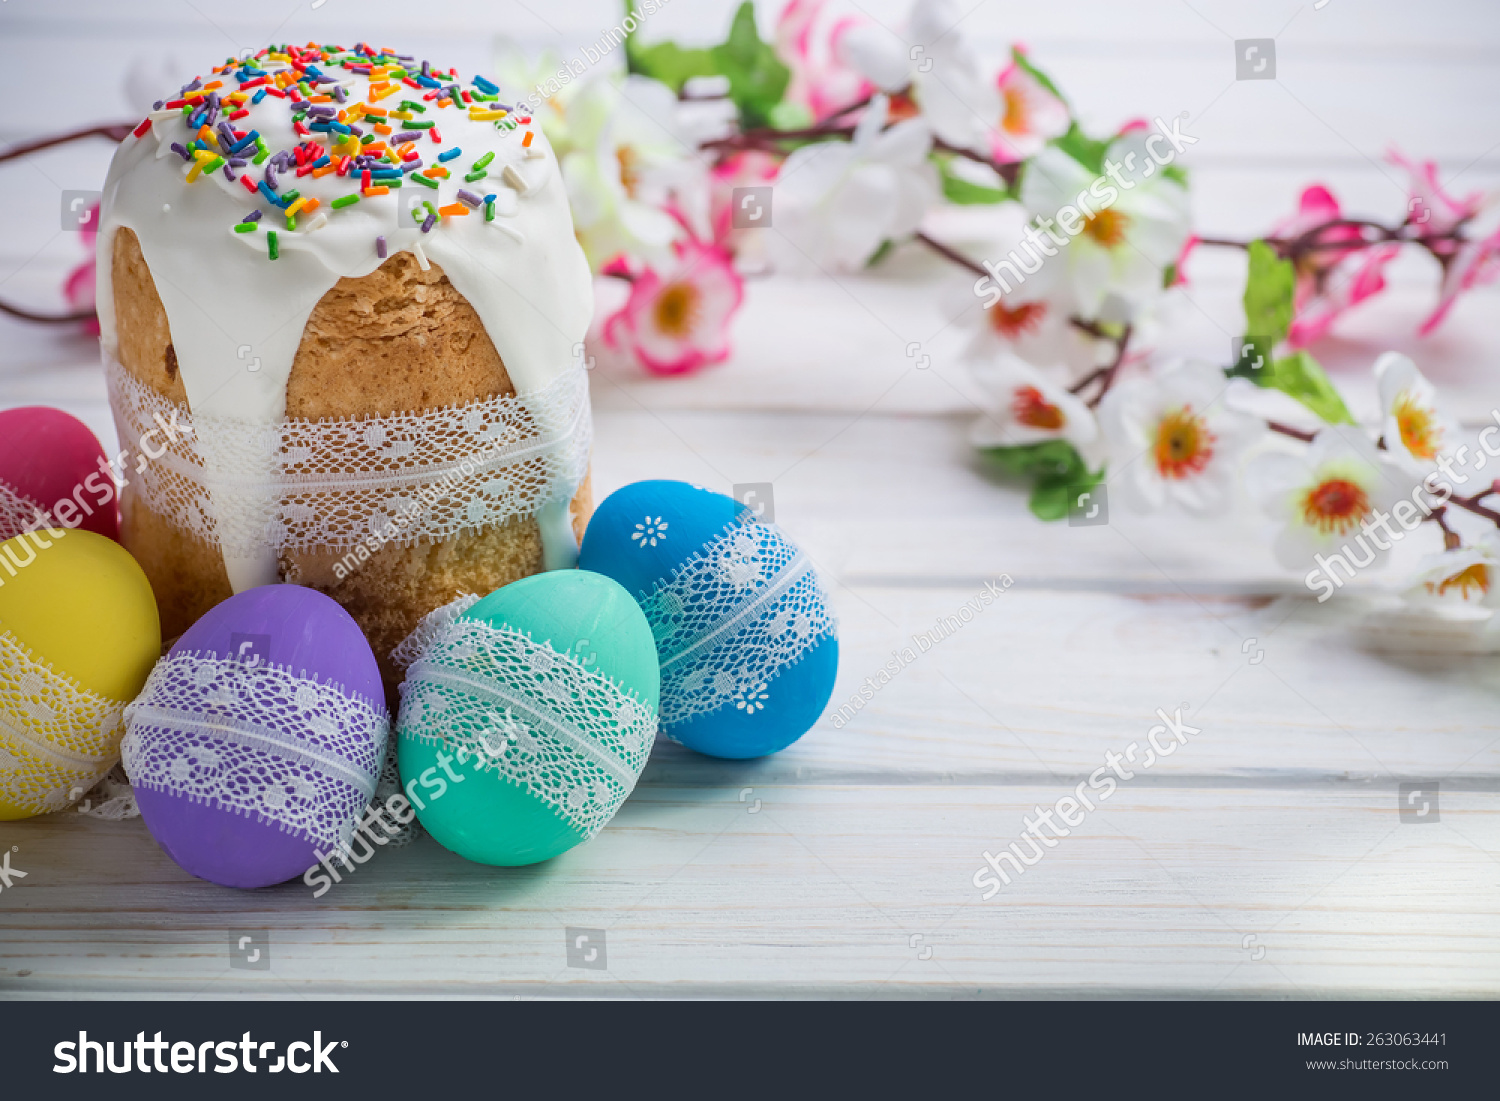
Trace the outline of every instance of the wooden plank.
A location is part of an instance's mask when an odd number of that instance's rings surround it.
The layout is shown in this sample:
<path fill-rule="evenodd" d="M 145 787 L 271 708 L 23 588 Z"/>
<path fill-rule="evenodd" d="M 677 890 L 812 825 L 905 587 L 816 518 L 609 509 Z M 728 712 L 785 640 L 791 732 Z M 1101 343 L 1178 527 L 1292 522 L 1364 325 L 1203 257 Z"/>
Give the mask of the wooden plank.
<path fill-rule="evenodd" d="M 1127 784 L 994 899 L 983 901 L 972 880 L 984 856 L 1020 834 L 1023 816 L 1060 794 L 1053 786 L 912 787 L 768 786 L 743 803 L 734 782 L 711 789 L 644 784 L 600 838 L 542 868 L 505 871 L 468 864 L 425 840 L 373 860 L 317 901 L 302 883 L 246 894 L 191 881 L 151 846 L 140 823 L 34 822 L 5 827 L 30 878 L 0 898 L 0 997 L 116 995 L 193 997 L 400 996 L 996 996 L 1213 994 L 1241 996 L 1493 996 L 1500 991 L 1500 921 L 1493 906 L 1500 827 L 1492 796 L 1444 790 L 1437 824 L 1401 824 L 1392 790 L 1164 790 Z M 607 971 L 568 967 L 564 945 L 568 927 L 605 931 Z M 229 935 L 258 928 L 270 930 L 270 971 L 231 970 Z"/>

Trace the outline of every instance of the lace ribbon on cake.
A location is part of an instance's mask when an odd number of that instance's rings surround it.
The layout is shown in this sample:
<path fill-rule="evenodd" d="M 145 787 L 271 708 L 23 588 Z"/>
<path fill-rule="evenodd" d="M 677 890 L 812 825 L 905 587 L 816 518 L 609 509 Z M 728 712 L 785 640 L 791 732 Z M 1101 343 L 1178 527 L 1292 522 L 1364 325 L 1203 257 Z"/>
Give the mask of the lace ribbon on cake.
<path fill-rule="evenodd" d="M 166 792 L 275 824 L 283 830 L 332 849 L 348 841 L 373 796 L 388 737 L 389 723 L 384 707 L 346 693 L 340 686 L 298 674 L 281 665 L 185 652 L 170 655 L 157 663 L 141 695 L 126 710 L 127 733 L 123 743 L 124 766 L 134 787 Z"/>
<path fill-rule="evenodd" d="M 44 527 L 56 526 L 48 514 L 37 505 L 5 482 L 0 479 L 0 541 L 4 541 L 29 531 Z"/>
<path fill-rule="evenodd" d="M 97 784 L 119 759 L 125 703 L 89 691 L 34 657 L 11 633 L 0 629 L 0 802 L 36 815 L 63 809 Z"/>
<path fill-rule="evenodd" d="M 104 362 L 119 438 L 139 452 L 132 478 L 147 507 L 183 531 L 235 554 L 252 554 L 266 547 L 284 550 L 416 545 L 499 525 L 514 517 L 533 515 L 549 502 L 570 500 L 586 475 L 592 439 L 587 375 L 580 364 L 540 391 L 429 411 L 378 417 L 287 421 L 263 426 L 225 418 L 195 416 L 134 378 L 108 356 Z"/>
<path fill-rule="evenodd" d="M 752 713 L 764 708 L 774 678 L 782 668 L 799 660 L 819 639 L 836 634 L 836 624 L 809 560 L 778 529 L 745 514 L 665 580 L 641 603 L 657 644 L 662 673 L 661 719 L 664 725 L 680 723 L 730 704 Z"/>
<path fill-rule="evenodd" d="M 471 760 L 528 791 L 589 839 L 608 822 L 633 788 L 653 744 L 657 721 L 654 711 L 610 679 L 522 633 L 462 617 L 449 605 L 431 614 L 417 630 L 425 639 L 407 670 L 398 725 L 399 737 L 446 745 L 462 765 Z"/>

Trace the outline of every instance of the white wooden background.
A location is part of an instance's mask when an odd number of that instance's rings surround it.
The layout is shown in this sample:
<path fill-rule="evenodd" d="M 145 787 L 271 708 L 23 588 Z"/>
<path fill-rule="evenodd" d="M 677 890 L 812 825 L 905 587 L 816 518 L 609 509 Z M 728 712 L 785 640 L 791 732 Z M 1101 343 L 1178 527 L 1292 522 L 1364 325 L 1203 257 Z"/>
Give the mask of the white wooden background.
<path fill-rule="evenodd" d="M 688 380 L 658 381 L 598 370 L 596 482 L 602 492 L 643 477 L 774 484 L 777 518 L 818 560 L 843 621 L 838 704 L 890 655 L 1002 573 L 1016 583 L 989 611 L 905 671 L 841 731 L 827 719 L 794 747 L 766 761 L 727 764 L 661 744 L 630 801 L 597 840 L 544 866 L 505 872 L 465 862 L 427 840 L 375 860 L 318 901 L 302 883 L 244 894 L 190 879 L 155 848 L 141 823 L 107 824 L 69 814 L 0 826 L 0 844 L 28 877 L 0 893 L 0 997 L 515 996 L 1493 996 L 1500 992 L 1500 731 L 1495 657 L 1385 654 L 1365 646 L 1359 594 L 1319 606 L 1271 561 L 1267 533 L 1252 516 L 1212 527 L 1115 515 L 1108 527 L 1043 526 L 965 447 L 973 397 L 949 322 L 972 303 L 958 277 L 935 289 L 930 258 L 907 251 L 876 275 L 810 284 L 766 279 L 751 286 L 732 362 Z M 1024 4 L 979 0 L 963 25 L 988 51 L 1022 40 L 1096 127 L 1188 111 L 1196 222 L 1203 232 L 1252 234 L 1289 209 L 1303 184 L 1322 178 L 1355 210 L 1389 218 L 1405 210 L 1399 176 L 1380 162 L 1388 143 L 1439 161 L 1453 191 L 1500 186 L 1500 8 L 1483 2 L 1088 2 Z M 618 19 L 609 0 L 369 2 L 246 4 L 206 0 L 10 0 L 0 11 L 10 93 L 0 143 L 131 113 L 119 89 L 127 66 L 172 57 L 182 69 L 268 39 L 376 39 L 482 68 L 495 30 L 570 50 Z M 1433 339 L 1411 335 L 1433 295 L 1433 271 L 1416 257 L 1393 269 L 1393 290 L 1317 349 L 1359 411 L 1372 408 L 1368 363 L 1385 346 L 1411 351 L 1474 427 L 1500 405 L 1500 293 L 1474 294 Z M 80 249 L 56 228 L 60 190 L 98 188 L 108 149 L 63 150 L 0 168 L 0 295 L 46 308 Z M 1013 885 L 985 903 L 970 882 L 983 853 L 1016 839 L 1033 804 L 1048 805 L 1178 706 L 1203 734 L 1121 790 Z M 76 337 L 0 320 L 0 404 L 57 403 L 114 439 L 92 346 Z M 1173 345 L 1221 360 L 1239 326 L 1237 257 L 1202 255 Z M 704 40 L 728 23 L 729 3 L 675 0 L 649 31 Z M 1278 81 L 1235 83 L 1232 38 L 1276 37 Z M 1396 785 L 1414 777 L 1441 782 L 1439 823 L 1401 824 Z M 567 967 L 566 927 L 606 930 L 608 970 Z M 229 935 L 269 929 L 271 970 L 230 969 Z M 880 0 L 864 10 L 895 25 L 905 5 Z M 923 372 L 904 353 L 912 340 L 934 357 Z M 961 242 L 964 219 L 935 226 Z"/>

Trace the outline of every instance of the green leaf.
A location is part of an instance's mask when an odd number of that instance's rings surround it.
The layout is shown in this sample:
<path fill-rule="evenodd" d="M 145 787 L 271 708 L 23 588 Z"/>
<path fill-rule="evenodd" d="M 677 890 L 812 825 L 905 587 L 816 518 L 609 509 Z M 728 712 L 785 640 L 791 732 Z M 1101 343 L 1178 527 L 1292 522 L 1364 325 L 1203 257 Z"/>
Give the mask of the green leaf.
<path fill-rule="evenodd" d="M 955 174 L 951 167 L 955 158 L 945 158 L 939 165 L 943 196 L 950 202 L 961 205 L 993 204 L 1003 202 L 1014 197 L 1008 189 L 988 187 L 963 178 Z"/>
<path fill-rule="evenodd" d="M 780 130 L 798 130 L 810 127 L 815 123 L 814 117 L 805 105 L 786 100 L 782 100 L 769 111 L 769 120 L 771 125 Z"/>
<path fill-rule="evenodd" d="M 1103 164 L 1109 140 L 1088 138 L 1074 120 L 1066 133 L 1052 141 L 1053 145 L 1071 157 L 1091 172 L 1098 175 L 1103 173 Z"/>
<path fill-rule="evenodd" d="M 983 452 L 993 458 L 1006 473 L 1019 476 L 1061 478 L 1086 471 L 1086 465 L 1071 444 L 1064 440 L 1056 439 L 1027 445 L 986 448 Z"/>
<path fill-rule="evenodd" d="M 882 241 L 865 263 L 865 268 L 873 268 L 883 260 L 894 250 L 896 242 L 888 238 Z"/>
<path fill-rule="evenodd" d="M 1249 268 L 1243 302 L 1247 321 L 1246 331 L 1279 342 L 1286 337 L 1293 316 L 1295 283 L 1295 270 L 1292 263 L 1279 257 L 1274 248 L 1262 240 L 1255 240 L 1249 246 Z"/>
<path fill-rule="evenodd" d="M 1031 63 L 1022 49 L 1012 46 L 1012 58 L 1016 65 L 1034 79 L 1053 95 L 1066 104 L 1066 99 L 1053 81 L 1043 72 Z"/>
<path fill-rule="evenodd" d="M 1330 379 L 1314 358 L 1303 350 L 1273 361 L 1268 368 L 1264 368 L 1251 376 L 1263 387 L 1280 390 L 1296 399 L 1326 422 L 1336 424 L 1354 424 L 1354 419 Z"/>
<path fill-rule="evenodd" d="M 727 41 L 709 50 L 719 73 L 730 80 L 730 96 L 738 108 L 743 126 L 748 128 L 770 125 L 772 111 L 782 99 L 790 80 L 790 71 L 777 57 L 772 46 L 759 38 L 752 0 L 744 0 L 735 15 Z"/>
<path fill-rule="evenodd" d="M 1189 179 L 1187 169 L 1177 164 L 1169 164 L 1161 167 L 1160 171 L 1163 176 L 1172 180 L 1185 189 L 1189 187 Z"/>
<path fill-rule="evenodd" d="M 1029 508 L 1040 520 L 1053 521 L 1064 519 L 1077 494 L 1086 492 L 1104 480 L 1104 467 L 1092 472 L 1073 446 L 1065 440 L 1050 440 L 1035 444 L 1013 447 L 984 449 L 1007 474 L 1033 478 L 1033 488 L 1029 500 Z"/>
<path fill-rule="evenodd" d="M 626 38 L 626 55 L 629 72 L 658 80 L 679 94 L 684 83 L 690 78 L 716 74 L 716 61 L 708 49 L 687 49 L 669 41 L 647 46 L 638 45 L 633 34 Z"/>

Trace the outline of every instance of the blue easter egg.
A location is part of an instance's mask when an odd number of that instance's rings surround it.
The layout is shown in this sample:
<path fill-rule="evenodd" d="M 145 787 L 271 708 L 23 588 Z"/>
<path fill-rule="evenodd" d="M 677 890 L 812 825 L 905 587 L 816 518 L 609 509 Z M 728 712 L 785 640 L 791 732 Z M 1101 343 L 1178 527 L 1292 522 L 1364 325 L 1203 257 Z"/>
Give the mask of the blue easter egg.
<path fill-rule="evenodd" d="M 173 860 L 189 873 L 225 886 L 251 888 L 273 885 L 304 874 L 328 854 L 365 841 L 354 830 L 374 792 L 388 737 L 388 716 L 377 662 L 357 623 L 338 603 L 318 591 L 286 583 L 246 590 L 216 605 L 183 634 L 153 671 L 142 693 L 126 712 L 125 764 L 148 830 Z"/>
<path fill-rule="evenodd" d="M 817 721 L 831 697 L 839 659 L 836 630 L 827 599 L 807 558 L 774 525 L 762 523 L 754 512 L 729 497 L 680 482 L 659 480 L 634 483 L 611 494 L 594 512 L 580 549 L 579 567 L 610 576 L 636 598 L 650 623 L 661 663 L 660 730 L 670 738 L 706 755 L 735 759 L 755 758 L 779 751 L 798 739 Z"/>

